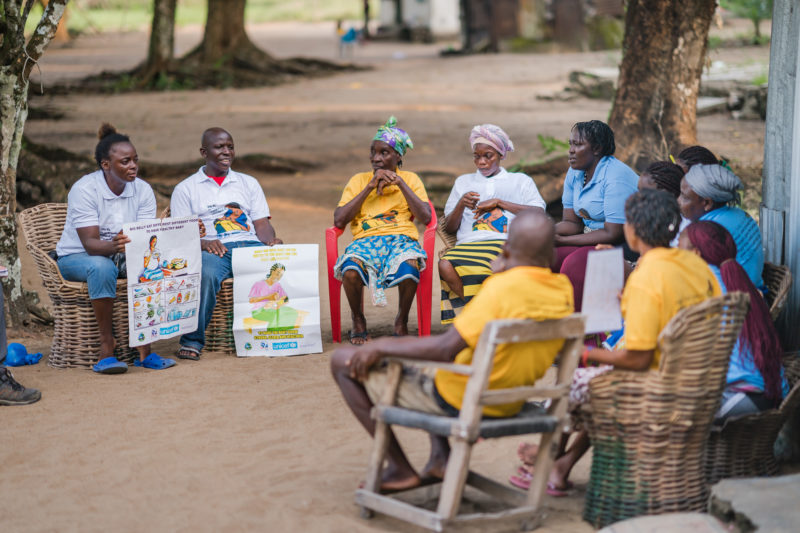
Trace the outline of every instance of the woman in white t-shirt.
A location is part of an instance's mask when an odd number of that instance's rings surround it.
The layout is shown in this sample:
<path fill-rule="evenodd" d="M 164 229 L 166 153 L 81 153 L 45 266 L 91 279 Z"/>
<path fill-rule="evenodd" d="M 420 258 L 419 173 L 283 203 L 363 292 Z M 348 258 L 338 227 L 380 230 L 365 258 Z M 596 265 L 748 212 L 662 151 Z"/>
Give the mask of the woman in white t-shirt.
<path fill-rule="evenodd" d="M 99 140 L 94 155 L 100 169 L 84 176 L 73 185 L 68 196 L 68 210 L 65 226 L 56 248 L 58 266 L 64 278 L 70 281 L 86 282 L 100 333 L 100 345 L 99 362 L 92 367 L 95 372 L 110 374 L 121 373 L 127 371 L 127 364 L 112 356 L 116 345 L 112 330 L 113 301 L 116 296 L 116 279 L 125 275 L 124 258 L 125 244 L 131 240 L 121 232 L 123 224 L 156 217 L 156 201 L 151 187 L 138 177 L 138 155 L 128 136 L 120 134 L 110 124 L 103 124 L 98 133 Z M 134 365 L 154 369 L 163 369 L 174 365 L 175 361 L 150 352 L 150 345 L 138 346 L 139 358 Z"/>
<path fill-rule="evenodd" d="M 451 323 L 457 314 L 478 292 L 482 283 L 491 273 L 490 263 L 500 252 L 507 237 L 508 228 L 515 215 L 524 209 L 535 208 L 544 210 L 545 204 L 532 178 L 524 174 L 509 172 L 499 164 L 507 153 L 514 150 L 513 144 L 506 133 L 497 125 L 486 124 L 475 126 L 468 137 L 477 171 L 457 178 L 444 210 L 445 218 L 444 225 L 447 232 L 456 234 L 457 244 L 443 256 L 439 263 L 439 272 L 442 283 L 441 316 L 443 324 Z"/>

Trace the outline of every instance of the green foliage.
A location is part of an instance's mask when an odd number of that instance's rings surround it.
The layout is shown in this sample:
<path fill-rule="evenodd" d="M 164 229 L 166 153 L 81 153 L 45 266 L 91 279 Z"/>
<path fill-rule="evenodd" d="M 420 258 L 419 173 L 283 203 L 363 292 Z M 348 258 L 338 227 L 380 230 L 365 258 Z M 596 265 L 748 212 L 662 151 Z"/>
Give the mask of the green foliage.
<path fill-rule="evenodd" d="M 152 0 L 85 0 L 81 2 L 71 2 L 68 6 L 68 28 L 71 33 L 133 31 L 149 29 L 152 19 Z M 360 21 L 363 17 L 363 3 L 355 0 L 247 0 L 245 17 L 248 23 L 287 21 L 309 22 L 330 21 L 341 19 Z M 207 0 L 180 0 L 177 5 L 176 14 L 176 25 L 181 26 L 195 24 L 204 26 L 207 12 Z M 33 9 L 27 22 L 26 31 L 32 32 L 41 17 L 42 9 L 38 3 Z M 380 0 L 370 0 L 370 13 L 373 18 L 377 16 Z"/>
<path fill-rule="evenodd" d="M 720 0 L 721 7 L 730 11 L 737 16 L 749 19 L 753 23 L 755 36 L 754 43 L 758 45 L 761 38 L 760 27 L 760 21 L 771 18 L 773 7 L 773 0 Z"/>
<path fill-rule="evenodd" d="M 539 133 L 536 137 L 544 150 L 546 155 L 559 151 L 563 152 L 569 150 L 569 143 L 563 140 L 557 139 L 552 136 L 545 136 Z"/>

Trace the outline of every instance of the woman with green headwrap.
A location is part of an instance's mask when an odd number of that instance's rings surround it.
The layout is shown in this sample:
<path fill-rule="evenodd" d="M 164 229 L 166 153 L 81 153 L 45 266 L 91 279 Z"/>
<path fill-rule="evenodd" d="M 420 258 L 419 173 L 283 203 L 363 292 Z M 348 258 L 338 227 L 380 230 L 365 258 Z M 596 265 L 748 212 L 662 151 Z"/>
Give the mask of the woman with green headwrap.
<path fill-rule="evenodd" d="M 394 331 L 396 335 L 406 335 L 408 318 L 421 271 L 425 268 L 426 255 L 418 242 L 419 234 L 412 220 L 425 224 L 430 221 L 431 215 L 427 194 L 420 178 L 414 173 L 400 170 L 403 155 L 414 146 L 407 133 L 396 126 L 396 117 L 391 117 L 387 123 L 379 128 L 370 145 L 370 159 L 373 171 L 355 174 L 350 180 L 334 213 L 334 225 L 343 230 L 349 223 L 353 236 L 353 241 L 338 259 L 334 269 L 335 276 L 342 281 L 351 311 L 353 323 L 349 341 L 354 344 L 362 344 L 369 340 L 366 322 L 361 303 L 364 285 L 369 285 L 374 305 L 386 306 L 385 288 L 397 286 L 399 290 L 399 309 L 395 320 Z"/>

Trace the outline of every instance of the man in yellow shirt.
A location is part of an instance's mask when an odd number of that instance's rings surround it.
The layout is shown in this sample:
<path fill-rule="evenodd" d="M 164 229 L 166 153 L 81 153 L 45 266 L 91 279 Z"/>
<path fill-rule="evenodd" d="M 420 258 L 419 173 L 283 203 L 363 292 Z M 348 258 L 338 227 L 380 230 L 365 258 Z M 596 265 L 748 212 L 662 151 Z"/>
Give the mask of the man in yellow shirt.
<path fill-rule="evenodd" d="M 540 210 L 527 210 L 519 213 L 512 223 L 504 248 L 495 265 L 497 273 L 486 280 L 483 289 L 469 303 L 444 334 L 429 337 L 396 339 L 385 338 L 356 347 L 349 346 L 338 349 L 331 357 L 332 373 L 348 405 L 358 420 L 371 435 L 375 426 L 369 411 L 380 395 L 385 383 L 385 372 L 379 363 L 385 357 L 399 357 L 470 364 L 481 332 L 487 323 L 495 319 L 524 318 L 539 320 L 564 318 L 573 312 L 572 286 L 566 276 L 552 273 L 549 268 L 553 252 L 554 222 Z M 489 389 L 531 385 L 543 375 L 563 345 L 563 340 L 498 346 L 489 380 Z M 404 372 L 396 402 L 402 407 L 442 415 L 455 415 L 460 407 L 467 378 L 440 370 L 434 377 L 423 373 Z M 396 490 L 410 488 L 420 484 L 422 479 L 410 464 L 391 431 L 387 454 L 388 464 L 383 476 L 381 490 Z M 449 452 L 447 439 L 431 435 L 431 455 L 421 477 L 442 477 Z M 521 409 L 521 403 L 484 407 L 484 415 L 499 417 L 513 416 Z"/>
<path fill-rule="evenodd" d="M 396 126 L 396 119 L 392 116 L 387 123 L 379 128 L 370 145 L 370 159 L 373 171 L 356 174 L 349 180 L 334 214 L 334 225 L 343 230 L 349 223 L 353 236 L 353 241 L 338 259 L 334 267 L 334 275 L 342 282 L 351 312 L 353 324 L 349 337 L 352 344 L 360 345 L 369 340 L 365 316 L 362 310 L 363 287 L 369 284 L 374 305 L 386 305 L 384 289 L 397 286 L 399 291 L 399 307 L 393 331 L 398 336 L 407 335 L 408 316 L 420 276 L 426 265 L 426 255 L 418 242 L 419 234 L 412 220 L 428 225 L 432 215 L 423 183 L 415 173 L 399 170 L 404 154 L 414 146 L 407 133 Z"/>

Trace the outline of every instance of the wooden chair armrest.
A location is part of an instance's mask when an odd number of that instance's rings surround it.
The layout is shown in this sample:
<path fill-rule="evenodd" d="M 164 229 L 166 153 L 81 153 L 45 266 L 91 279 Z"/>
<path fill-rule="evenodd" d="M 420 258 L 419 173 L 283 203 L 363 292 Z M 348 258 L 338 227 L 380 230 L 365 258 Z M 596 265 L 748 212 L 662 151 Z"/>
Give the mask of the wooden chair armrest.
<path fill-rule="evenodd" d="M 452 363 L 448 363 L 435 361 L 422 360 L 403 358 L 390 357 L 385 359 L 388 362 L 396 362 L 406 366 L 421 368 L 432 368 L 444 370 L 462 375 L 471 376 L 473 372 L 471 366 Z"/>

